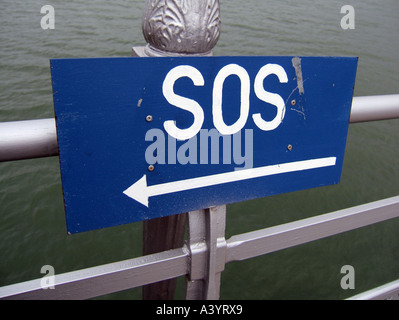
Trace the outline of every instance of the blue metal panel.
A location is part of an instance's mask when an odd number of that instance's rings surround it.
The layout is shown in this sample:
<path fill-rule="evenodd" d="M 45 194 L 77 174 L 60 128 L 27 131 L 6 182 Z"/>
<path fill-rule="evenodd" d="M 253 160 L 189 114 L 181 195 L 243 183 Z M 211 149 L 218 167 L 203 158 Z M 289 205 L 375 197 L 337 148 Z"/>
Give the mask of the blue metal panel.
<path fill-rule="evenodd" d="M 51 60 L 53 88 L 61 171 L 68 232 L 74 233 L 139 221 L 292 191 L 338 183 L 341 175 L 358 58 L 323 57 L 197 57 L 193 58 L 128 58 L 60 59 Z M 176 141 L 165 131 L 165 122 L 171 120 L 180 129 L 192 128 L 191 132 L 196 133 L 198 128 L 191 127 L 200 118 L 198 107 L 203 111 L 202 130 L 190 140 Z M 205 136 L 220 120 L 215 105 L 221 96 L 222 119 L 226 127 L 239 132 L 219 139 L 219 154 L 215 154 L 217 147 Z M 180 66 L 187 66 L 182 76 L 173 83 L 164 80 L 171 71 Z M 249 77 L 226 73 L 223 79 L 221 70 L 232 65 Z M 163 85 L 172 87 L 175 100 L 167 100 Z M 263 131 L 255 121 L 255 117 L 269 123 L 269 129 Z M 283 113 L 277 113 L 278 95 L 283 101 Z M 262 77 L 260 70 L 267 65 L 271 66 L 267 77 Z M 224 80 L 219 88 L 214 90 L 215 78 Z M 287 77 L 286 81 L 276 75 L 281 68 Z M 272 129 L 270 123 L 274 118 L 279 125 Z M 249 100 L 249 111 L 247 116 L 244 110 Z M 246 161 L 241 164 L 239 154 Z M 186 105 L 197 105 L 192 110 Z M 255 91 L 255 81 L 258 77 L 258 83 Z M 182 103 L 176 95 L 184 98 Z"/>

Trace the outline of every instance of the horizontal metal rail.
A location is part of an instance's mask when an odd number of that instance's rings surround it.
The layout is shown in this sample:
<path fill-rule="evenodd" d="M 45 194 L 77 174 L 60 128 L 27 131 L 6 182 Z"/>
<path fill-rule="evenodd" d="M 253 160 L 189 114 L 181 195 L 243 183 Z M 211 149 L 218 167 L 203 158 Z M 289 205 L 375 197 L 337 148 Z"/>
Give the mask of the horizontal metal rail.
<path fill-rule="evenodd" d="M 353 99 L 350 119 L 350 123 L 385 120 L 399 118 L 399 94 L 392 95 L 380 95 L 370 96 L 354 97 Z"/>
<path fill-rule="evenodd" d="M 0 161 L 9 161 L 44 157 L 55 156 L 59 155 L 55 121 L 54 119 L 41 119 L 39 120 L 31 120 L 7 122 L 0 123 Z"/>
<path fill-rule="evenodd" d="M 204 243 L 204 236 L 198 237 L 194 236 L 189 245 L 182 248 L 124 261 L 67 273 L 55 276 L 55 289 L 41 289 L 41 279 L 29 281 L 0 288 L 0 298 L 15 299 L 85 299 L 120 291 L 167 279 L 188 275 L 198 283 L 200 277 L 194 275 L 193 270 L 198 270 L 196 264 L 206 256 L 211 244 Z M 216 274 L 220 274 L 226 263 L 243 260 L 285 249 L 380 222 L 399 217 L 399 196 L 390 198 L 334 212 L 243 234 L 233 236 L 222 246 L 217 244 L 223 239 L 221 234 L 214 234 L 215 259 L 214 264 Z M 197 223 L 193 221 L 197 227 L 204 228 L 196 225 L 205 223 Z M 223 257 L 223 261 L 219 260 Z"/>
<path fill-rule="evenodd" d="M 390 198 L 330 213 L 288 223 L 281 225 L 234 236 L 227 240 L 227 251 L 226 262 L 243 260 L 277 251 L 324 238 L 387 220 L 399 217 L 399 196 Z"/>
<path fill-rule="evenodd" d="M 0 123 L 0 162 L 54 156 L 58 156 L 58 148 L 55 119 L 41 119 L 39 120 L 32 120 L 5 122 Z M 381 120 L 399 118 L 399 94 L 393 95 L 382 95 L 376 96 L 354 97 L 353 100 L 350 121 L 352 123 Z"/>
<path fill-rule="evenodd" d="M 359 294 L 352 297 L 346 300 L 399 300 L 399 280 L 397 280 L 390 283 L 384 285 L 365 292 Z"/>
<path fill-rule="evenodd" d="M 38 279 L 7 286 L 0 287 L 0 299 L 34 300 L 43 299 L 66 300 L 71 299 L 75 300 L 86 299 L 137 287 L 147 284 L 174 278 L 187 274 L 188 262 L 189 257 L 188 250 L 182 248 L 137 258 L 71 272 L 55 275 L 54 282 L 54 289 L 42 289 L 41 281 L 44 279 Z"/>

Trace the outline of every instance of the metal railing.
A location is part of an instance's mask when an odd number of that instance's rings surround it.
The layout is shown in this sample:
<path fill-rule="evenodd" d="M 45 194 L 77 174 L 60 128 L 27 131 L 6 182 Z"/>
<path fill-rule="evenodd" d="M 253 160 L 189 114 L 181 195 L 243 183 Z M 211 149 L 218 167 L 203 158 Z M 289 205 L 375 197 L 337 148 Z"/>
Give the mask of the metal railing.
<path fill-rule="evenodd" d="M 55 290 L 43 290 L 39 279 L 6 286 L 0 288 L 0 299 L 87 299 L 186 275 L 186 299 L 218 299 L 219 295 L 221 275 L 227 263 L 248 259 L 331 236 L 380 222 L 399 217 L 399 196 L 387 199 L 276 226 L 233 236 L 229 239 L 225 240 L 226 206 L 221 206 L 188 213 L 188 238 L 184 247 L 141 257 L 57 275 L 54 280 Z M 0 161 L 6 161 L 58 155 L 58 151 L 54 119 L 37 120 L 0 123 Z M 384 96 L 360 97 L 353 99 L 350 123 L 387 119 L 399 118 L 399 95 L 388 95 Z M 353 297 L 352 299 L 399 299 L 399 280 L 386 285 Z"/>
<path fill-rule="evenodd" d="M 58 149 L 55 119 L 46 119 L 17 121 L 0 123 L 0 157 L 0 161 L 9 161 L 25 159 L 45 157 L 58 155 Z M 399 118 L 399 93 L 392 95 L 383 95 L 356 97 L 353 98 L 351 115 L 350 118 L 350 123 L 354 123 Z"/>

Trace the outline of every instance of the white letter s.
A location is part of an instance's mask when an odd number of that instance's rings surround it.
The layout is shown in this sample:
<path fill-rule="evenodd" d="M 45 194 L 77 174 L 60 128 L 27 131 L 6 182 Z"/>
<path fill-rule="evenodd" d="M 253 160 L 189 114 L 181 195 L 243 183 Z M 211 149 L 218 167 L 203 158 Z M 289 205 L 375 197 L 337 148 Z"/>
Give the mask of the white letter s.
<path fill-rule="evenodd" d="M 276 74 L 281 84 L 282 83 L 288 83 L 288 78 L 284 68 L 279 65 L 275 64 L 267 64 L 261 68 L 256 77 L 254 87 L 256 96 L 261 100 L 272 105 L 276 106 L 277 110 L 277 114 L 272 121 L 264 121 L 259 113 L 255 114 L 252 116 L 255 123 L 261 130 L 266 131 L 270 131 L 276 129 L 281 123 L 285 115 L 285 103 L 281 96 L 277 94 L 268 92 L 264 89 L 263 84 L 264 79 L 272 74 Z"/>
<path fill-rule="evenodd" d="M 186 77 L 190 78 L 193 82 L 195 86 L 204 86 L 205 81 L 200 71 L 192 66 L 183 65 L 173 68 L 167 75 L 163 83 L 163 95 L 170 104 L 192 113 L 194 117 L 194 122 L 189 128 L 181 129 L 176 126 L 175 121 L 169 120 L 164 122 L 164 127 L 168 134 L 174 138 L 180 140 L 186 140 L 195 136 L 200 130 L 204 121 L 204 113 L 200 105 L 194 100 L 174 94 L 174 84 L 179 78 Z"/>

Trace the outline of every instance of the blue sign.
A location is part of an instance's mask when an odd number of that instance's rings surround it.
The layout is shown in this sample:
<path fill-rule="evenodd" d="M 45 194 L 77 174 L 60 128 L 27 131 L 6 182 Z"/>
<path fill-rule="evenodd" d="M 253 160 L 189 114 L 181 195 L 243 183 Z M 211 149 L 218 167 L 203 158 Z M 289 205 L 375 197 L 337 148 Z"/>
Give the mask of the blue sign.
<path fill-rule="evenodd" d="M 68 233 L 73 233 L 119 225 L 282 193 L 339 183 L 343 162 L 358 58 L 324 57 L 202 57 L 170 58 L 131 58 L 61 59 L 51 60 L 54 102 L 60 158 L 60 163 Z"/>

